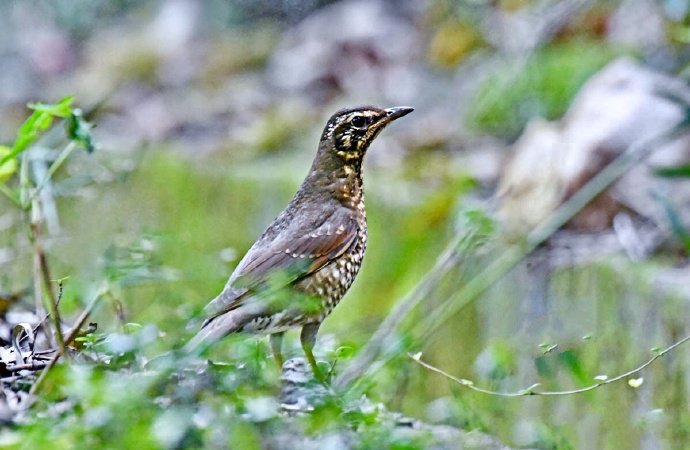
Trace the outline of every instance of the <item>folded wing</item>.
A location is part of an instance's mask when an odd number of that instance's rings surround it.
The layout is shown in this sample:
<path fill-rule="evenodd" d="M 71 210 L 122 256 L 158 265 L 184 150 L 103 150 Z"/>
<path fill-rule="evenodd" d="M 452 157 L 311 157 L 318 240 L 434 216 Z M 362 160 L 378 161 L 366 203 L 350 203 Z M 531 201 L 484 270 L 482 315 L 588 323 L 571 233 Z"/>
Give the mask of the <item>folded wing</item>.
<path fill-rule="evenodd" d="M 205 325 L 215 318 L 237 308 L 263 289 L 284 287 L 294 283 L 318 270 L 344 253 L 355 241 L 357 234 L 357 221 L 350 211 L 344 208 L 325 219 L 305 235 L 302 226 L 288 227 L 280 233 L 269 243 L 263 242 L 259 245 L 255 244 L 248 252 L 238 266 L 221 294 L 208 304 L 205 310 L 207 317 Z M 303 230 L 300 234 L 292 233 L 291 228 Z"/>

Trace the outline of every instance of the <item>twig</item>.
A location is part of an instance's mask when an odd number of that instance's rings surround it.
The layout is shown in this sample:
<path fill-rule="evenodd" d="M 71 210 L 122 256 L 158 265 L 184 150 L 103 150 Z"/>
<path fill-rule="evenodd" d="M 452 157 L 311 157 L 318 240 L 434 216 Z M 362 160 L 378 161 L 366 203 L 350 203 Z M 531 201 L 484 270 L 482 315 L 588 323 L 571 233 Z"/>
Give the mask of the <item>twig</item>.
<path fill-rule="evenodd" d="M 33 275 L 32 279 L 33 283 L 34 297 L 35 305 L 37 313 L 39 313 L 44 310 L 43 301 L 43 294 L 41 285 L 40 266 L 35 250 L 32 265 Z M 45 333 L 48 345 L 52 347 L 52 342 L 51 333 L 49 329 Z M 46 313 L 47 316 L 50 313 Z"/>
<path fill-rule="evenodd" d="M 49 349 L 45 350 L 35 351 L 33 353 L 34 357 L 40 356 L 44 357 L 47 355 L 54 353 L 57 350 L 55 349 Z"/>
<path fill-rule="evenodd" d="M 606 379 L 585 387 L 570 390 L 558 391 L 536 391 L 535 388 L 539 386 L 538 382 L 529 387 L 516 392 L 500 392 L 487 389 L 476 386 L 473 381 L 456 377 L 432 365 L 421 360 L 421 354 L 407 354 L 411 359 L 420 365 L 449 379 L 456 383 L 474 391 L 485 394 L 490 395 L 505 397 L 540 396 L 561 396 L 577 394 L 594 390 L 604 385 L 610 384 L 634 376 L 646 368 L 658 359 L 679 346 L 690 340 L 690 335 L 689 335 L 657 353 L 650 359 L 636 368 L 628 371 L 612 378 Z"/>
<path fill-rule="evenodd" d="M 63 296 L 64 281 L 70 277 L 66 276 L 57 280 L 52 280 L 58 283 L 58 292 L 56 301 L 56 305 L 59 307 L 61 301 Z M 40 328 L 50 317 L 50 313 L 48 311 L 44 316 L 39 322 L 33 329 L 35 334 Z"/>
<path fill-rule="evenodd" d="M 96 293 L 77 320 L 65 340 L 65 345 L 70 345 L 77 336 L 79 331 L 90 315 L 97 303 L 107 291 L 107 286 L 102 286 Z M 31 388 L 29 394 L 35 395 L 52 367 L 56 364 L 62 353 L 62 349 L 57 349 L 45 368 L 41 373 L 39 377 Z"/>
<path fill-rule="evenodd" d="M 44 369 L 49 364 L 45 363 L 27 363 L 29 364 L 24 364 L 5 367 L 3 370 L 10 372 L 16 372 L 24 370 L 36 371 Z"/>
<path fill-rule="evenodd" d="M 13 376 L 4 377 L 0 378 L 0 382 L 3 383 L 12 383 L 19 382 L 23 381 L 28 382 L 27 377 L 26 377 L 22 375 L 11 375 Z"/>
<path fill-rule="evenodd" d="M 44 252 L 40 237 L 41 235 L 40 231 L 41 223 L 40 212 L 37 212 L 31 223 L 31 239 L 34 249 L 34 277 L 38 277 L 38 281 L 34 279 L 34 288 L 40 290 L 44 287 L 48 297 L 49 315 L 53 325 L 58 346 L 64 354 L 65 351 L 65 342 L 61 327 L 61 320 L 58 305 L 57 298 L 52 288 L 51 281 L 51 276 L 45 252 Z M 32 215 L 34 215 L 33 211 L 38 207 L 32 205 Z"/>

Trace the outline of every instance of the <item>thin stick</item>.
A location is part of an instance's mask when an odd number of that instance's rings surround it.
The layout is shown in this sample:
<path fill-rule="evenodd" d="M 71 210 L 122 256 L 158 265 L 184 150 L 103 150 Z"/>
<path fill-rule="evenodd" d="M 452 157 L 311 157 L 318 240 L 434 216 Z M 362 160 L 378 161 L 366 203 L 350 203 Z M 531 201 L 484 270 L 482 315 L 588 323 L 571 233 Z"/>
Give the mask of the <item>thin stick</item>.
<path fill-rule="evenodd" d="M 577 394 L 594 390 L 602 386 L 616 382 L 628 378 L 637 374 L 649 366 L 664 355 L 690 340 L 690 335 L 689 335 L 657 353 L 650 359 L 638 367 L 616 376 L 585 387 L 570 390 L 558 391 L 536 391 L 535 389 L 540 383 L 536 383 L 529 387 L 516 392 L 500 392 L 487 389 L 476 386 L 473 381 L 456 377 L 432 365 L 421 360 L 421 354 L 407 354 L 411 359 L 427 369 L 439 374 L 456 383 L 474 391 L 489 395 L 505 397 L 542 396 L 561 396 Z"/>
<path fill-rule="evenodd" d="M 61 319 L 58 306 L 57 298 L 52 288 L 51 281 L 51 276 L 46 256 L 41 241 L 41 233 L 40 229 L 42 221 L 40 216 L 40 212 L 36 212 L 31 224 L 31 239 L 34 249 L 34 288 L 40 290 L 44 289 L 48 296 L 49 316 L 54 328 L 56 340 L 61 352 L 65 353 L 65 342 L 61 326 Z M 32 215 L 35 210 L 39 206 L 32 206 Z"/>
<path fill-rule="evenodd" d="M 102 286 L 96 293 L 92 299 L 77 320 L 74 326 L 65 339 L 65 344 L 68 345 L 76 338 L 79 331 L 95 307 L 97 303 L 105 293 L 108 287 Z M 44 381 L 51 368 L 55 365 L 62 354 L 62 350 L 58 348 L 30 390 L 30 395 L 35 395 L 41 385 Z"/>
<path fill-rule="evenodd" d="M 37 371 L 43 369 L 47 367 L 47 363 L 27 363 L 29 364 L 24 364 L 5 367 L 4 370 L 11 372 L 16 372 L 24 370 Z"/>
<path fill-rule="evenodd" d="M 58 283 L 58 291 L 56 303 L 59 308 L 59 306 L 63 296 L 64 281 L 70 277 L 68 276 L 56 280 L 52 280 Z M 37 332 L 43 324 L 51 317 L 49 312 L 44 315 L 44 316 L 40 322 L 33 328 L 34 333 L 38 333 Z"/>

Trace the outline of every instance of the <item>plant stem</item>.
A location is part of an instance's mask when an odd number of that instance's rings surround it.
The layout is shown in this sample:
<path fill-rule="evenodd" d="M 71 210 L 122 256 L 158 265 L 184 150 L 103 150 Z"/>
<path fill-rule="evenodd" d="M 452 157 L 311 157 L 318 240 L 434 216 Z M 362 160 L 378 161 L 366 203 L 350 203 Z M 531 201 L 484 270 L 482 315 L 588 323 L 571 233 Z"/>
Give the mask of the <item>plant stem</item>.
<path fill-rule="evenodd" d="M 54 328 L 55 337 L 58 345 L 61 351 L 65 352 L 65 344 L 61 327 L 61 321 L 57 298 L 52 288 L 52 279 L 49 268 L 46 255 L 44 251 L 41 239 L 41 231 L 42 219 L 39 200 L 35 197 L 32 201 L 30 232 L 30 239 L 33 247 L 34 257 L 34 288 L 36 291 L 37 300 L 42 297 L 41 292 L 43 289 L 47 295 L 49 315 Z"/>
<path fill-rule="evenodd" d="M 476 386 L 471 380 L 463 379 L 454 376 L 432 365 L 421 360 L 419 355 L 408 355 L 414 361 L 427 369 L 437 373 L 454 382 L 476 392 L 495 396 L 508 397 L 539 396 L 561 396 L 577 394 L 594 390 L 604 385 L 613 383 L 636 375 L 663 356 L 686 342 L 690 340 L 690 336 L 687 336 L 682 339 L 674 343 L 656 354 L 650 359 L 641 365 L 635 368 L 613 377 L 585 387 L 561 391 L 538 391 L 534 390 L 539 384 L 534 384 L 528 388 L 515 392 L 503 392 L 490 390 Z"/>
<path fill-rule="evenodd" d="M 35 189 L 32 193 L 32 185 L 29 174 L 30 157 L 31 151 L 23 152 L 20 170 L 20 202 L 24 210 L 28 210 L 29 218 L 29 238 L 33 251 L 33 285 L 37 314 L 43 312 L 44 292 L 47 296 L 48 310 L 54 329 L 55 338 L 60 350 L 64 352 L 65 348 L 57 299 L 52 287 L 52 280 L 46 255 L 43 247 L 41 229 L 43 222 L 43 217 L 40 199 L 36 196 Z M 50 329 L 45 334 L 49 345 L 51 345 Z"/>
<path fill-rule="evenodd" d="M 77 320 L 65 339 L 65 346 L 70 345 L 77 336 L 81 328 L 88 318 L 99 301 L 108 290 L 107 285 L 103 284 L 96 292 L 91 300 Z M 30 395 L 35 395 L 41 386 L 50 370 L 58 361 L 64 350 L 59 348 L 52 356 L 47 365 L 29 391 Z"/>
<path fill-rule="evenodd" d="M 47 173 L 34 190 L 32 194 L 32 198 L 38 196 L 40 192 L 45 186 L 55 173 L 78 146 L 74 141 L 70 141 L 60 153 L 50 166 Z"/>
<path fill-rule="evenodd" d="M 2 183 L 0 183 L 0 193 L 1 193 L 7 197 L 14 205 L 21 209 L 22 205 L 18 197 L 11 190 L 6 184 Z"/>

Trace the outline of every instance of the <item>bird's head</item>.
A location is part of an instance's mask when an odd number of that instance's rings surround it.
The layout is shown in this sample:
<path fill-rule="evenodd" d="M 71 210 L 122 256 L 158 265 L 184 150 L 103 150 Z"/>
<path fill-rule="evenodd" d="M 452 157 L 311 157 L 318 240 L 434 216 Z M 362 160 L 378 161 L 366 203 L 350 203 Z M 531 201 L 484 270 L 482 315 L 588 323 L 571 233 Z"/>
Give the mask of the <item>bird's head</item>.
<path fill-rule="evenodd" d="M 391 122 L 414 111 L 412 107 L 397 107 L 384 109 L 373 106 L 361 106 L 353 108 L 344 109 L 337 112 L 328 120 L 322 136 L 322 144 L 326 144 L 346 164 L 360 162 L 371 143 L 385 126 Z"/>

